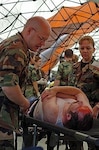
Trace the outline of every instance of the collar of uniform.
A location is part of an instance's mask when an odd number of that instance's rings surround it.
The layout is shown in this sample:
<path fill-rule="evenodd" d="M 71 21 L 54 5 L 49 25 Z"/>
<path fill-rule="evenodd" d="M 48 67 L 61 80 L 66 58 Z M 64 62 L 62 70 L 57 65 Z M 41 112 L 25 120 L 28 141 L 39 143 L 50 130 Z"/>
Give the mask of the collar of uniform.
<path fill-rule="evenodd" d="M 28 47 L 21 33 L 19 31 L 17 34 L 20 38 L 23 44 L 26 51 L 28 50 Z"/>

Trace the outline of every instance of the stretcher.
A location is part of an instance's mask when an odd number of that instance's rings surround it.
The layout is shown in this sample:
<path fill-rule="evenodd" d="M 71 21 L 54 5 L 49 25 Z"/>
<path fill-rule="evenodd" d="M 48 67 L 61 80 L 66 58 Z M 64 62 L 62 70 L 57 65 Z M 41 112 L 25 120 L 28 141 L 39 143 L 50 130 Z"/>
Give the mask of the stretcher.
<path fill-rule="evenodd" d="M 72 141 L 84 141 L 90 144 L 90 143 L 94 145 L 95 145 L 96 150 L 98 150 L 99 148 L 99 119 L 94 119 L 93 127 L 89 131 L 83 132 L 85 131 L 77 131 L 70 129 L 69 129 L 65 127 L 61 127 L 51 124 L 47 122 L 41 121 L 33 118 L 27 115 L 25 115 L 22 117 L 23 127 L 23 132 L 27 132 L 27 127 L 33 127 L 33 146 L 36 146 L 37 143 L 36 143 L 38 139 L 38 143 L 42 138 L 44 138 L 45 135 L 47 135 L 47 150 L 53 150 L 55 146 L 57 146 L 57 150 L 59 150 L 59 141 L 60 139 L 64 139 L 64 137 L 67 142 L 67 140 Z M 39 131 L 39 137 L 37 140 L 38 133 Z M 52 136 L 52 133 L 54 133 L 54 136 Z M 54 140 L 54 144 L 53 142 Z M 54 138 L 56 139 L 53 139 Z"/>

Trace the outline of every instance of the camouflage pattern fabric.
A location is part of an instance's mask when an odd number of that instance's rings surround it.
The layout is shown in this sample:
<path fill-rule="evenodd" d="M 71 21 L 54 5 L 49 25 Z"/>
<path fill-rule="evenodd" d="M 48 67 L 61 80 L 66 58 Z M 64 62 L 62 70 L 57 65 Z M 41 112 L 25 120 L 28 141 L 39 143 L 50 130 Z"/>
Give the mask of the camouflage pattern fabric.
<path fill-rule="evenodd" d="M 73 66 L 73 77 L 71 81 L 74 86 L 76 86 L 84 91 L 88 98 L 90 102 L 90 103 L 95 104 L 97 102 L 99 102 L 99 68 L 93 66 L 92 63 L 96 60 L 93 58 L 91 62 L 87 64 L 82 68 L 81 65 L 82 65 L 82 61 L 77 63 Z"/>
<path fill-rule="evenodd" d="M 25 96 L 28 98 L 33 97 L 31 96 L 36 96 L 37 98 L 37 95 L 32 83 L 33 82 L 40 80 L 42 77 L 42 75 L 41 71 L 36 69 L 34 65 L 29 64 L 28 69 L 29 70 L 28 73 L 28 78 L 25 92 Z"/>
<path fill-rule="evenodd" d="M 0 97 L 0 101 L 3 101 L 0 112 L 0 126 L 2 127 L 6 127 L 4 128 L 10 129 L 16 131 L 17 131 L 18 127 L 18 118 L 19 110 L 19 106 L 15 104 L 9 100 L 5 97 Z M 2 138 L 1 136 L 0 139 Z"/>
<path fill-rule="evenodd" d="M 17 105 L 8 100 L 2 90 L 2 87 L 5 86 L 11 86 L 20 85 L 20 87 L 24 86 L 21 84 L 24 83 L 26 77 L 27 71 L 27 65 L 29 61 L 29 58 L 26 57 L 29 56 L 29 52 L 26 44 L 20 33 L 17 33 L 17 34 L 5 40 L 1 43 L 0 44 L 0 98 L 1 102 L 0 107 L 0 137 L 3 137 L 2 135 L 6 135 L 4 137 L 0 143 L 0 150 L 5 150 L 6 148 L 4 149 L 5 146 L 3 145 L 6 145 L 7 149 L 8 150 L 9 145 L 12 143 L 13 138 L 13 134 L 12 130 L 17 130 L 18 128 L 18 112 L 19 110 Z M 9 138 L 8 128 L 10 133 L 11 131 L 12 140 L 10 139 Z M 11 150 L 13 146 L 11 146 L 10 149 Z"/>
<path fill-rule="evenodd" d="M 69 62 L 63 62 L 59 64 L 58 70 L 55 78 L 56 80 L 60 80 L 60 85 L 62 86 L 66 85 L 64 86 L 69 85 L 72 83 L 68 81 L 72 80 L 71 79 L 72 75 L 72 66 L 73 64 Z"/>
<path fill-rule="evenodd" d="M 99 102 L 99 69 L 93 66 L 92 67 L 92 63 L 96 60 L 93 58 L 90 63 L 85 64 L 81 62 L 83 61 L 81 59 L 81 61 L 74 64 L 73 67 L 73 74 L 72 74 L 70 82 L 71 82 L 70 84 L 75 86 L 81 89 L 83 89 L 81 90 L 85 93 L 89 100 L 91 105 L 92 105 L 92 107 L 94 106 L 96 102 Z M 75 141 L 69 141 L 70 150 L 71 149 L 77 149 L 78 146 L 78 149 L 83 149 L 82 144 L 83 146 L 83 143 L 78 141 L 75 144 Z M 94 144 L 91 144 L 91 147 L 89 144 L 89 149 L 93 149 L 93 150 L 95 149 Z"/>
<path fill-rule="evenodd" d="M 11 37 L 6 40 L 3 41 L 0 45 L 0 87 L 5 86 L 13 86 L 17 84 L 21 84 L 19 85 L 22 86 L 22 84 L 27 73 L 27 69 L 26 67 L 29 61 L 28 61 L 27 57 L 29 54 L 29 52 L 27 50 L 27 45 L 26 47 L 25 43 L 22 38 L 19 34 L 16 35 Z M 0 96 L 3 95 L 2 90 L 0 90 Z"/>
<path fill-rule="evenodd" d="M 11 130 L 0 127 L 0 150 L 14 150 L 14 139 L 13 141 L 14 137 L 13 132 Z"/>

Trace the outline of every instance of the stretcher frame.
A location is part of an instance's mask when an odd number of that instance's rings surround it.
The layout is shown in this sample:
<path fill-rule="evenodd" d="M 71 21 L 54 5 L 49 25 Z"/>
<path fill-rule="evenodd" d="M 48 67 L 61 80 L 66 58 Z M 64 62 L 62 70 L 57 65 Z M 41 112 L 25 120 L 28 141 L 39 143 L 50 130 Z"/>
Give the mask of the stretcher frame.
<path fill-rule="evenodd" d="M 33 142 L 33 146 L 36 146 L 36 136 L 38 131 L 37 127 L 39 127 L 43 128 L 45 132 L 42 137 L 47 133 L 51 133 L 52 131 L 56 134 L 54 135 L 58 135 L 57 138 L 58 136 L 57 140 L 58 138 L 57 146 L 57 150 L 59 150 L 59 139 L 61 139 L 60 134 L 61 134 L 65 135 L 61 138 L 63 139 L 65 136 L 66 140 L 77 141 L 85 141 L 85 142 L 93 144 L 99 149 L 99 119 L 94 119 L 93 127 L 89 131 L 83 132 L 85 131 L 77 131 L 63 127 L 61 127 L 54 125 L 50 123 L 35 119 L 27 115 L 24 115 L 22 118 L 22 120 L 24 128 L 27 127 L 32 126 L 34 127 Z M 47 144 L 47 150 L 53 150 L 53 148 L 51 149 L 49 144 L 50 142 L 50 140 Z M 48 139 L 49 141 L 49 136 Z"/>

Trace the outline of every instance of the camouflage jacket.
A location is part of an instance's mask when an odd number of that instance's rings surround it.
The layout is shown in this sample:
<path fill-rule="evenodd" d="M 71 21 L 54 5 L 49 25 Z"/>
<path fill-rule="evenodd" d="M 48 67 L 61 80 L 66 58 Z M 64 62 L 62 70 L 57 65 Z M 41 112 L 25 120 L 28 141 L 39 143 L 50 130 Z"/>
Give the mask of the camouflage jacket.
<path fill-rule="evenodd" d="M 39 68 L 38 70 L 37 70 L 34 65 L 29 64 L 28 69 L 28 75 L 26 88 L 25 92 L 25 96 L 28 98 L 32 97 L 33 96 L 37 96 L 36 92 L 33 86 L 33 82 L 40 80 L 42 78 L 42 74 Z"/>
<path fill-rule="evenodd" d="M 90 102 L 94 102 L 92 103 L 99 101 L 99 68 L 93 66 L 92 63 L 96 60 L 93 58 L 90 63 L 86 64 L 83 68 L 81 67 L 82 61 L 81 62 L 77 62 L 73 67 L 73 76 L 71 81 L 74 86 L 78 87 L 84 91 L 88 98 Z"/>
<path fill-rule="evenodd" d="M 22 83 L 24 83 L 27 72 L 27 65 L 29 61 L 27 56 L 29 55 L 29 52 L 26 44 L 25 43 L 24 39 L 23 39 L 21 34 L 19 33 L 15 34 L 17 35 L 12 36 L 9 38 L 0 43 L 0 97 L 4 97 L 4 101 L 8 101 L 8 103 L 4 102 L 2 102 L 2 104 L 0 114 L 0 118 L 2 118 L 5 120 L 3 121 L 8 120 L 10 121 L 6 124 L 9 124 L 17 121 L 15 121 L 10 118 L 8 119 L 12 114 L 10 114 L 8 114 L 12 112 L 12 110 L 8 112 L 6 108 L 8 107 L 7 105 L 9 104 L 9 108 L 13 108 L 13 111 L 15 111 L 13 114 L 19 114 L 16 111 L 18 111 L 17 109 L 18 107 L 13 103 L 9 100 L 7 99 L 2 90 L 2 87 L 5 86 L 9 86 L 20 85 L 22 88 Z M 3 115 L 7 114 L 6 115 L 6 116 Z M 14 126 L 16 126 L 15 124 Z"/>
<path fill-rule="evenodd" d="M 72 79 L 70 79 L 72 76 L 72 66 L 73 64 L 69 62 L 63 62 L 59 64 L 58 70 L 55 78 L 56 80 L 60 80 L 60 85 L 64 86 L 69 85 L 70 82 L 68 81 Z M 71 77 L 70 75 L 71 73 Z"/>

